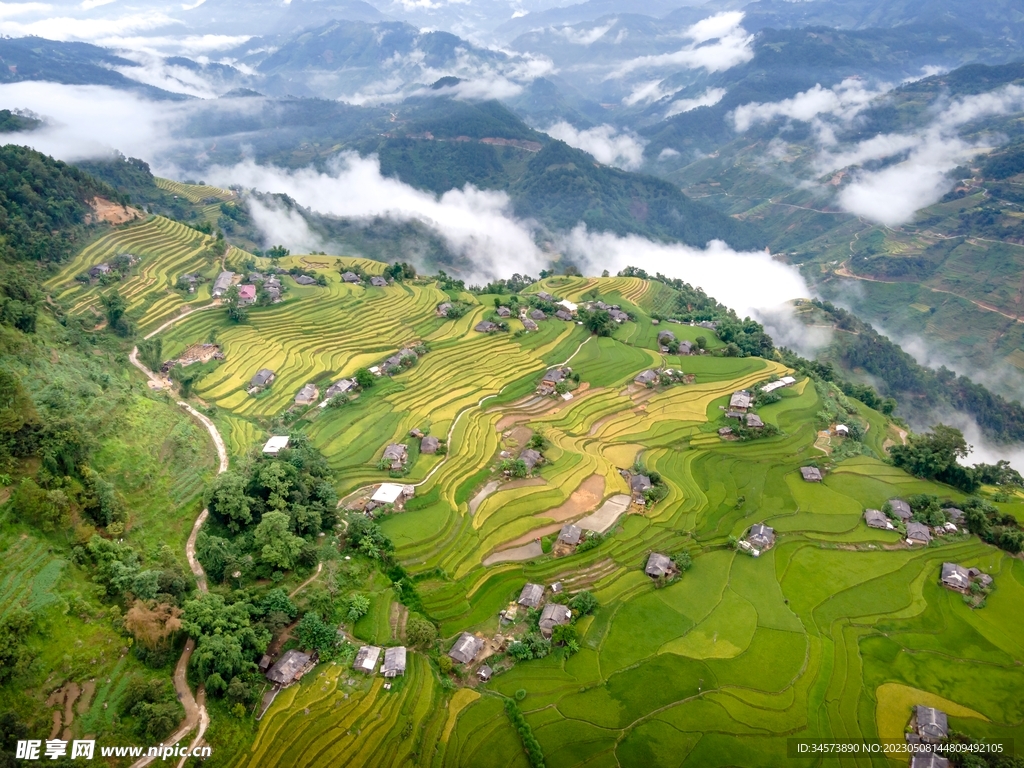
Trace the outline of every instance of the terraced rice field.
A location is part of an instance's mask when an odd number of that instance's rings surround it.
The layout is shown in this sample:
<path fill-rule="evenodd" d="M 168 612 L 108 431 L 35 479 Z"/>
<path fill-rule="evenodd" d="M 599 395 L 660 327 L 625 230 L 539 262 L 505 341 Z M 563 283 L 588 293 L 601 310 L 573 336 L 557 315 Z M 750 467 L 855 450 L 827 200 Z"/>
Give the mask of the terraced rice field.
<path fill-rule="evenodd" d="M 138 322 L 140 330 L 144 332 L 157 327 L 178 314 L 188 306 L 198 306 L 210 302 L 210 282 L 200 285 L 194 294 L 185 294 L 173 289 L 179 278 L 184 273 L 199 272 L 212 281 L 220 269 L 220 261 L 212 250 L 214 239 L 180 223 L 155 215 L 147 221 L 114 230 L 87 247 L 59 274 L 47 282 L 46 286 L 57 300 L 67 304 L 72 314 L 102 314 L 100 295 L 116 288 L 128 302 L 128 314 Z M 131 253 L 141 258 L 131 275 L 119 282 L 107 287 L 74 281 L 76 276 L 123 253 Z"/>
<path fill-rule="evenodd" d="M 207 185 L 195 185 L 178 182 L 155 176 L 154 180 L 157 187 L 180 197 L 184 197 L 192 203 L 198 203 L 207 198 L 215 198 L 221 201 L 235 200 L 236 195 L 231 191 Z"/>
<path fill-rule="evenodd" d="M 427 340 L 432 349 L 415 367 L 379 384 L 342 408 L 321 411 L 296 422 L 332 462 L 342 493 L 386 478 L 373 466 L 387 442 L 408 441 L 416 499 L 381 523 L 415 582 L 425 611 L 448 641 L 463 630 L 494 635 L 498 613 L 527 581 L 593 590 L 601 608 L 580 623 L 580 653 L 521 663 L 483 686 L 446 693 L 426 656 L 413 652 L 407 676 L 390 691 L 339 666 L 322 665 L 300 685 L 284 691 L 260 724 L 254 744 L 235 764 L 526 766 L 521 742 L 502 711 L 501 697 L 527 691 L 520 705 L 542 747 L 547 766 L 768 766 L 813 764 L 786 758 L 787 737 L 854 738 L 901 735 L 913 703 L 942 703 L 953 727 L 977 737 L 1024 739 L 1024 563 L 968 536 L 909 550 L 894 533 L 866 529 L 860 515 L 891 497 L 930 492 L 957 502 L 956 491 L 907 476 L 880 460 L 888 425 L 882 415 L 863 409 L 869 454 L 842 461 L 818 484 L 803 483 L 798 468 L 823 455 L 814 449 L 818 394 L 805 380 L 784 391 L 780 401 L 757 411 L 780 435 L 750 442 L 722 441 L 715 431 L 729 393 L 786 371 L 779 363 L 753 358 L 661 358 L 649 314 L 671 307 L 666 287 L 633 279 L 552 278 L 536 287 L 576 301 L 594 289 L 637 315 L 610 339 L 591 339 L 578 325 L 546 321 L 536 334 L 482 336 L 472 331 L 490 298 L 458 321 L 435 318 L 433 309 L 446 295 L 430 283 L 373 289 L 341 284 L 335 260 L 296 256 L 328 277 L 327 287 L 291 287 L 283 304 L 251 310 L 248 323 L 233 326 L 219 310 L 193 314 L 163 333 L 167 353 L 215 334 L 228 355 L 226 363 L 198 383 L 198 395 L 216 405 L 234 456 L 244 453 L 265 436 L 261 424 L 284 411 L 306 381 L 327 382 L 381 359 L 409 341 Z M 668 495 L 647 513 L 621 516 L 604 542 L 587 552 L 483 566 L 487 556 L 529 542 L 628 489 L 619 471 L 639 457 L 665 480 Z M 469 506 L 493 474 L 501 450 L 516 454 L 533 432 L 546 438 L 545 461 L 532 481 L 501 484 Z M 937 584 L 940 565 L 948 559 L 992 573 L 997 587 L 979 611 Z M 657 590 L 641 570 L 649 552 L 690 552 L 694 565 L 676 584 Z M 583 383 L 569 402 L 531 394 L 544 368 L 570 358 Z M 695 383 L 651 391 L 630 385 L 638 371 L 666 363 L 696 376 Z M 756 558 L 736 552 L 728 543 L 759 521 L 775 527 L 779 542 Z M 357 632 L 380 641 L 387 632 L 388 589 L 384 584 Z M 448 456 L 421 456 L 407 433 L 413 426 L 450 437 Z M 249 397 L 242 388 L 259 367 L 272 367 L 279 376 L 265 396 Z M 705 330 L 673 325 L 677 338 L 711 336 Z M 593 487 L 600 498 L 573 507 Z"/>

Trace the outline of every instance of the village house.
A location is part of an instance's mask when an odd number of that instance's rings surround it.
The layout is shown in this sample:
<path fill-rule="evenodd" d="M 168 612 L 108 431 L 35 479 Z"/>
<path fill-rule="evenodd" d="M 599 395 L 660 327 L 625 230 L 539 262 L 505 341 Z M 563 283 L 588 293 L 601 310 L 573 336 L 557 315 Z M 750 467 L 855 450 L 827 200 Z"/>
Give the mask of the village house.
<path fill-rule="evenodd" d="M 669 575 L 674 569 L 674 564 L 670 558 L 663 554 L 652 552 L 649 556 L 645 568 L 645 573 L 650 577 L 656 579 Z"/>
<path fill-rule="evenodd" d="M 668 345 L 676 340 L 674 333 L 671 331 L 665 330 L 659 332 L 657 338 L 659 349 L 662 353 L 666 353 L 670 351 Z"/>
<path fill-rule="evenodd" d="M 282 288 L 282 284 L 279 278 L 275 277 L 270 277 L 264 281 L 264 287 L 268 289 L 275 288 L 280 289 Z"/>
<path fill-rule="evenodd" d="M 906 523 L 907 535 L 906 541 L 910 544 L 926 544 L 930 543 L 932 538 L 931 533 L 927 525 L 917 522 L 910 522 Z"/>
<path fill-rule="evenodd" d="M 555 318 L 565 321 L 573 321 L 573 316 L 568 311 L 560 309 L 555 312 Z"/>
<path fill-rule="evenodd" d="M 948 737 L 948 722 L 947 715 L 943 712 L 934 708 L 919 705 L 914 707 L 914 711 L 911 721 L 911 731 L 907 736 L 907 741 L 911 743 L 920 743 L 933 744 L 941 742 Z"/>
<path fill-rule="evenodd" d="M 632 474 L 629 479 L 630 488 L 633 502 L 641 505 L 646 503 L 645 492 L 651 489 L 652 483 L 649 476 L 640 474 Z"/>
<path fill-rule="evenodd" d="M 775 381 L 764 385 L 760 388 L 763 393 L 769 393 L 790 386 L 796 382 L 795 378 L 791 376 L 787 376 Z"/>
<path fill-rule="evenodd" d="M 909 504 L 901 499 L 895 498 L 888 500 L 893 516 L 904 522 L 909 521 L 912 517 L 912 512 Z"/>
<path fill-rule="evenodd" d="M 509 307 L 503 306 L 499 306 L 496 311 L 499 317 L 506 318 L 511 317 L 511 311 Z"/>
<path fill-rule="evenodd" d="M 424 433 L 418 428 L 413 428 L 409 433 L 410 436 L 418 439 L 422 439 L 424 437 Z"/>
<path fill-rule="evenodd" d="M 198 274 L 191 273 L 187 273 L 180 276 L 178 282 L 179 286 L 185 287 L 190 294 L 195 292 L 199 279 Z"/>
<path fill-rule="evenodd" d="M 493 674 L 493 669 L 487 665 L 482 665 L 477 672 L 477 677 L 481 682 L 485 682 L 489 681 Z"/>
<path fill-rule="evenodd" d="M 448 311 L 452 308 L 452 304 L 449 302 L 446 302 L 439 304 L 436 310 L 436 314 L 443 317 L 447 317 Z"/>
<path fill-rule="evenodd" d="M 474 330 L 481 333 L 492 333 L 501 329 L 497 324 L 487 320 L 482 320 L 474 326 Z"/>
<path fill-rule="evenodd" d="M 519 459 L 523 461 L 526 466 L 528 473 L 533 471 L 537 464 L 543 460 L 543 457 L 541 453 L 534 449 L 526 449 L 520 453 Z"/>
<path fill-rule="evenodd" d="M 439 448 L 439 439 L 436 437 L 427 435 L 421 440 L 420 451 L 423 454 L 431 455 L 436 453 Z"/>
<path fill-rule="evenodd" d="M 317 663 L 317 653 L 307 654 L 293 649 L 286 652 L 269 670 L 266 674 L 267 679 L 274 683 L 279 687 L 287 687 L 296 682 Z"/>
<path fill-rule="evenodd" d="M 542 378 L 537 391 L 539 394 L 546 395 L 551 394 L 556 389 L 557 385 L 563 381 L 566 377 L 566 371 L 569 369 L 557 368 L 552 368 L 547 370 Z"/>
<path fill-rule="evenodd" d="M 353 663 L 354 669 L 365 674 L 374 674 L 376 670 L 377 664 L 382 650 L 379 646 L 360 646 Z"/>
<path fill-rule="evenodd" d="M 949 768 L 950 764 L 948 759 L 934 752 L 915 753 L 911 759 L 910 768 Z"/>
<path fill-rule="evenodd" d="M 531 331 L 536 331 L 539 327 L 536 322 L 528 318 L 523 318 L 522 322 L 525 329 Z"/>
<path fill-rule="evenodd" d="M 277 375 L 270 369 L 264 368 L 258 371 L 250 380 L 250 393 L 261 390 L 273 382 Z"/>
<path fill-rule="evenodd" d="M 418 357 L 415 351 L 407 347 L 402 349 L 394 355 L 386 359 L 382 364 L 383 369 L 390 374 L 396 372 L 401 368 L 404 360 L 409 359 L 414 359 Z"/>
<path fill-rule="evenodd" d="M 342 274 L 342 279 L 344 283 L 358 284 L 362 282 L 361 278 L 355 273 L 350 271 L 347 271 Z"/>
<path fill-rule="evenodd" d="M 407 461 L 407 447 L 403 444 L 389 444 L 385 449 L 381 460 L 388 463 L 393 471 L 398 471 L 404 468 Z"/>
<path fill-rule="evenodd" d="M 556 297 L 547 292 L 541 291 L 536 294 L 537 298 L 543 301 L 554 303 L 558 301 Z"/>
<path fill-rule="evenodd" d="M 375 287 L 385 287 L 388 285 L 388 281 L 384 278 L 380 276 L 375 276 L 370 279 L 371 285 Z"/>
<path fill-rule="evenodd" d="M 868 527 L 885 530 L 893 530 L 894 526 L 887 516 L 879 510 L 875 509 L 866 509 L 864 513 L 864 518 Z"/>
<path fill-rule="evenodd" d="M 482 648 L 484 644 L 483 640 L 465 631 L 457 640 L 447 655 L 455 662 L 463 664 L 469 664 L 474 661 Z"/>
<path fill-rule="evenodd" d="M 579 526 L 569 523 L 562 527 L 557 538 L 557 544 L 567 548 L 575 548 L 582 536 L 582 530 Z"/>
<path fill-rule="evenodd" d="M 282 300 L 281 293 L 281 288 L 277 286 L 265 286 L 265 289 L 272 303 L 278 303 Z"/>
<path fill-rule="evenodd" d="M 725 437 L 732 436 L 734 431 L 731 427 L 723 427 L 717 430 L 720 437 Z"/>
<path fill-rule="evenodd" d="M 801 475 L 806 482 L 821 482 L 823 478 L 819 469 L 811 466 L 805 466 L 800 468 Z"/>
<path fill-rule="evenodd" d="M 549 603 L 544 606 L 539 621 L 539 627 L 542 635 L 546 638 L 550 638 L 553 632 L 554 626 L 565 625 L 571 621 L 572 614 L 570 609 L 566 606 L 553 603 Z"/>
<path fill-rule="evenodd" d="M 626 322 L 629 318 L 628 314 L 618 309 L 614 309 L 609 310 L 609 314 L 613 321 L 619 324 Z"/>
<path fill-rule="evenodd" d="M 991 576 L 976 568 L 966 568 L 954 563 L 947 562 L 942 564 L 941 575 L 941 583 L 948 588 L 963 592 L 967 592 L 973 582 L 978 582 L 983 588 L 991 585 L 993 580 Z"/>
<path fill-rule="evenodd" d="M 758 524 L 752 525 L 745 540 L 757 551 L 763 551 L 769 549 L 774 545 L 776 537 L 774 529 L 763 524 Z"/>
<path fill-rule="evenodd" d="M 745 422 L 747 427 L 751 429 L 762 429 L 764 426 L 764 422 L 757 414 L 751 413 L 747 413 L 745 416 Z"/>
<path fill-rule="evenodd" d="M 248 275 L 247 279 L 250 283 L 261 282 L 265 281 L 265 277 L 261 272 L 255 271 Z"/>
<path fill-rule="evenodd" d="M 563 591 L 563 586 L 561 582 L 556 582 L 551 584 L 549 588 L 553 594 L 561 594 Z"/>
<path fill-rule="evenodd" d="M 414 494 L 415 490 L 413 486 L 390 483 L 382 483 L 376 490 L 371 497 L 370 502 L 366 507 L 366 511 L 371 511 L 379 506 L 390 505 L 399 505 L 404 499 L 411 498 Z"/>
<path fill-rule="evenodd" d="M 839 424 L 835 426 L 835 431 L 837 436 L 848 437 L 850 432 L 849 427 L 844 424 Z"/>
<path fill-rule="evenodd" d="M 536 321 L 544 320 L 546 318 L 546 314 L 542 310 L 538 309 L 535 309 L 530 312 L 530 318 Z"/>
<path fill-rule="evenodd" d="M 731 395 L 729 403 L 729 409 L 734 411 L 745 412 L 751 407 L 752 398 L 750 392 L 746 390 L 740 390 Z"/>
<path fill-rule="evenodd" d="M 578 310 L 578 305 L 568 300 L 562 300 L 556 303 L 566 311 L 574 315 Z"/>
<path fill-rule="evenodd" d="M 644 370 L 634 378 L 634 383 L 645 386 L 648 384 L 652 384 L 658 382 L 658 372 L 652 369 Z"/>
<path fill-rule="evenodd" d="M 526 583 L 522 590 L 517 603 L 525 607 L 535 609 L 539 607 L 543 599 L 544 589 L 542 585 L 531 583 Z"/>
<path fill-rule="evenodd" d="M 325 403 L 337 395 L 346 393 L 353 390 L 356 386 L 356 383 L 354 379 L 342 379 L 329 386 L 325 393 Z"/>
<path fill-rule="evenodd" d="M 90 277 L 97 278 L 110 274 L 112 272 L 112 268 L 106 263 L 100 263 L 91 268 L 89 272 Z"/>
<path fill-rule="evenodd" d="M 240 285 L 238 289 L 238 305 L 245 306 L 255 303 L 256 299 L 256 285 L 246 284 L 244 285 Z"/>
<path fill-rule="evenodd" d="M 215 280 L 211 291 L 211 295 L 216 298 L 222 296 L 228 289 L 231 285 L 234 277 L 234 273 L 230 271 L 222 271 Z"/>
<path fill-rule="evenodd" d="M 261 451 L 265 454 L 275 455 L 288 446 L 289 442 L 289 436 L 272 436 L 266 443 Z"/>
<path fill-rule="evenodd" d="M 679 343 L 677 351 L 677 355 L 688 355 L 692 354 L 693 347 L 693 343 L 688 340 L 684 340 Z"/>
<path fill-rule="evenodd" d="M 952 507 L 948 508 L 943 508 L 942 510 L 948 520 L 956 525 L 961 526 L 965 523 L 965 513 L 958 508 Z"/>
<path fill-rule="evenodd" d="M 313 383 L 307 383 L 297 394 L 294 399 L 295 405 L 310 405 L 318 399 L 319 395 L 319 390 Z"/>
<path fill-rule="evenodd" d="M 317 284 L 316 279 L 307 275 L 300 274 L 293 278 L 295 282 L 299 285 L 308 286 Z"/>
<path fill-rule="evenodd" d="M 406 669 L 407 653 L 406 648 L 402 646 L 385 648 L 382 672 L 385 678 L 393 678 L 399 676 L 404 676 Z"/>

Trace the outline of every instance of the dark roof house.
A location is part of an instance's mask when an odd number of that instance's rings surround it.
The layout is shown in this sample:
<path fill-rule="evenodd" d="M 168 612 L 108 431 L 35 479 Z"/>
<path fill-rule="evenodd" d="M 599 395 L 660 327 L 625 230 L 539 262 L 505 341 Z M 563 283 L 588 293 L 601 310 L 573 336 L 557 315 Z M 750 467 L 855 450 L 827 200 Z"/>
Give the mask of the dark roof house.
<path fill-rule="evenodd" d="M 428 435 L 421 440 L 420 452 L 424 454 L 435 454 L 439 447 L 439 439 L 436 437 Z"/>
<path fill-rule="evenodd" d="M 549 603 L 543 608 L 539 622 L 539 627 L 544 637 L 550 637 L 555 626 L 568 624 L 571 620 L 572 614 L 569 608 L 563 605 L 553 603 Z"/>
<path fill-rule="evenodd" d="M 732 394 L 730 398 L 729 405 L 730 409 L 734 409 L 744 411 L 750 407 L 752 400 L 751 393 L 743 389 Z"/>
<path fill-rule="evenodd" d="M 538 326 L 536 322 L 528 318 L 524 318 L 522 321 L 524 328 L 527 330 L 533 331 L 538 330 Z"/>
<path fill-rule="evenodd" d="M 360 277 L 353 272 L 347 271 L 342 274 L 342 280 L 347 283 L 357 284 L 362 282 Z"/>
<path fill-rule="evenodd" d="M 817 467 L 806 466 L 800 468 L 803 479 L 808 482 L 822 482 L 822 477 L 821 472 Z"/>
<path fill-rule="evenodd" d="M 517 604 L 530 608 L 538 608 L 544 596 L 544 589 L 542 585 L 532 583 L 528 583 L 523 587 Z"/>
<path fill-rule="evenodd" d="M 308 383 L 298 392 L 294 399 L 295 405 L 307 405 L 312 403 L 319 397 L 319 390 L 314 384 Z"/>
<path fill-rule="evenodd" d="M 405 464 L 407 460 L 407 447 L 403 444 L 389 444 L 385 449 L 381 459 L 390 463 L 392 469 L 401 469 Z"/>
<path fill-rule="evenodd" d="M 311 285 L 315 285 L 317 282 L 315 278 L 305 275 L 300 275 L 294 276 L 294 280 L 297 284 L 307 286 Z"/>
<path fill-rule="evenodd" d="M 499 326 L 491 321 L 483 320 L 473 327 L 475 331 L 483 333 L 491 333 L 499 330 Z"/>
<path fill-rule="evenodd" d="M 483 646 L 483 640 L 465 631 L 457 640 L 448 654 L 456 663 L 468 664 L 473 662 Z"/>
<path fill-rule="evenodd" d="M 329 399 L 339 394 L 346 393 L 355 387 L 356 383 L 354 379 L 342 379 L 333 384 L 326 390 L 325 397 Z"/>
<path fill-rule="evenodd" d="M 774 529 L 763 524 L 756 524 L 751 527 L 746 539 L 751 545 L 760 550 L 764 550 L 769 548 L 775 543 L 775 534 Z"/>
<path fill-rule="evenodd" d="M 478 669 L 477 673 L 477 677 L 483 682 L 487 682 L 492 677 L 493 673 L 493 669 L 488 665 L 483 665 Z"/>
<path fill-rule="evenodd" d="M 557 298 L 549 293 L 542 291 L 536 294 L 537 298 L 549 302 L 556 302 Z"/>
<path fill-rule="evenodd" d="M 538 309 L 535 309 L 530 312 L 530 317 L 534 320 L 543 320 L 546 318 L 546 314 L 542 310 Z"/>
<path fill-rule="evenodd" d="M 927 544 L 931 541 L 932 537 L 930 532 L 928 526 L 922 523 L 914 522 L 909 522 L 906 524 L 907 532 L 907 540 L 912 543 L 920 543 Z"/>
<path fill-rule="evenodd" d="M 748 428 L 755 429 L 760 429 L 764 427 L 764 423 L 760 417 L 753 413 L 747 413 L 745 416 L 745 421 Z"/>
<path fill-rule="evenodd" d="M 945 713 L 934 708 L 917 705 L 915 709 L 915 730 L 923 742 L 930 743 L 936 743 L 948 737 L 948 720 Z"/>
<path fill-rule="evenodd" d="M 634 382 L 641 385 L 645 385 L 649 383 L 655 383 L 658 379 L 658 373 L 651 369 L 643 371 L 634 378 Z"/>
<path fill-rule="evenodd" d="M 520 454 L 519 458 L 523 461 L 527 468 L 530 473 L 543 458 L 541 453 L 533 449 L 526 449 Z"/>
<path fill-rule="evenodd" d="M 497 313 L 499 317 L 507 318 L 511 316 L 511 311 L 508 307 L 502 306 L 497 307 Z"/>
<path fill-rule="evenodd" d="M 234 273 L 230 271 L 222 271 L 215 280 L 210 294 L 214 297 L 218 297 L 224 294 L 231 285 L 234 275 Z"/>
<path fill-rule="evenodd" d="M 874 509 L 866 509 L 864 513 L 864 517 L 866 524 L 870 527 L 878 529 L 889 530 L 893 529 L 893 525 L 885 515 L 880 510 Z"/>
<path fill-rule="evenodd" d="M 382 670 L 385 678 L 393 678 L 397 676 L 403 676 L 406 670 L 406 647 L 399 646 L 385 649 Z"/>
<path fill-rule="evenodd" d="M 275 373 L 271 370 L 266 368 L 262 368 L 252 378 L 250 381 L 250 387 L 262 387 L 272 382 L 275 378 Z"/>
<path fill-rule="evenodd" d="M 912 512 L 909 504 L 901 499 L 894 498 L 888 500 L 894 516 L 901 520 L 906 521 L 910 520 L 912 516 Z"/>
<path fill-rule="evenodd" d="M 557 541 L 562 544 L 574 546 L 579 543 L 582 533 L 582 529 L 578 526 L 570 523 L 563 526 L 558 536 Z"/>
<path fill-rule="evenodd" d="M 555 317 L 561 320 L 566 321 L 571 321 L 574 317 L 567 311 L 561 309 L 555 312 Z"/>
<path fill-rule="evenodd" d="M 385 287 L 389 284 L 385 278 L 379 276 L 375 276 L 370 279 L 371 285 L 377 287 Z"/>
<path fill-rule="evenodd" d="M 666 575 L 673 569 L 673 564 L 670 558 L 663 554 L 652 552 L 648 558 L 645 569 L 645 573 L 652 578 L 658 578 Z"/>
<path fill-rule="evenodd" d="M 648 475 L 635 474 L 630 477 L 630 488 L 634 496 L 641 495 L 652 487 L 652 483 Z"/>
<path fill-rule="evenodd" d="M 270 681 L 282 686 L 287 686 L 298 680 L 307 670 L 311 662 L 316 663 L 313 655 L 300 652 L 296 650 L 289 650 L 271 667 L 266 676 Z"/>
<path fill-rule="evenodd" d="M 964 590 L 968 589 L 970 585 L 970 577 L 966 568 L 954 563 L 948 562 L 942 563 L 941 574 L 941 580 L 944 585 L 953 589 Z"/>

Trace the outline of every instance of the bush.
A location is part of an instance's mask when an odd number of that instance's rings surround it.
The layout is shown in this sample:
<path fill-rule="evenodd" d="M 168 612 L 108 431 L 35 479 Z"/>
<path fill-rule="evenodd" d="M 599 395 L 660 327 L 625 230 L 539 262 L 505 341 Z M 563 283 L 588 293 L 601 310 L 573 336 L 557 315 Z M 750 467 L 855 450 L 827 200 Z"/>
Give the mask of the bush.
<path fill-rule="evenodd" d="M 517 701 L 522 701 L 526 698 L 527 692 L 525 689 L 517 689 L 514 695 Z"/>

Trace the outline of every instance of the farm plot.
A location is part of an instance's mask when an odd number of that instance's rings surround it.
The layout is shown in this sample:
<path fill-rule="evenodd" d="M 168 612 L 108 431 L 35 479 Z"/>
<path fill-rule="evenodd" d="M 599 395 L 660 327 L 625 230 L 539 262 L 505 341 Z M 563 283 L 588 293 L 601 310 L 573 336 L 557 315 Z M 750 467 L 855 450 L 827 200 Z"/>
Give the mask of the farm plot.
<path fill-rule="evenodd" d="M 188 200 L 192 203 L 198 203 L 206 199 L 211 198 L 221 201 L 235 200 L 236 195 L 231 191 L 207 185 L 197 185 L 178 182 L 159 177 L 154 177 L 154 181 L 157 187 Z"/>

